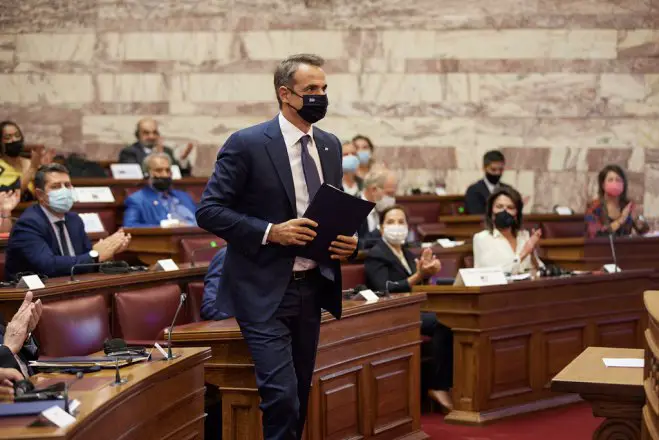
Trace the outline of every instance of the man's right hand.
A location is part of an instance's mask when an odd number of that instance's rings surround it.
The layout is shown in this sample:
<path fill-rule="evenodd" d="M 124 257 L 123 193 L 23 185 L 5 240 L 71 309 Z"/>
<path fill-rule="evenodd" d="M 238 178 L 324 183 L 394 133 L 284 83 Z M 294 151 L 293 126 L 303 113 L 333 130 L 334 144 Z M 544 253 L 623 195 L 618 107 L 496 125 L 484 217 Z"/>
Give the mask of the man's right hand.
<path fill-rule="evenodd" d="M 316 237 L 316 233 L 312 228 L 318 227 L 317 223 L 309 219 L 303 218 L 292 219 L 283 223 L 277 224 L 273 224 L 270 229 L 267 241 L 271 243 L 276 243 L 284 246 L 295 245 L 302 246 L 311 241 Z"/>
<path fill-rule="evenodd" d="M 24 379 L 23 375 L 17 370 L 12 368 L 0 368 L 0 400 L 9 400 L 13 399 L 14 393 L 13 381 L 19 381 Z"/>

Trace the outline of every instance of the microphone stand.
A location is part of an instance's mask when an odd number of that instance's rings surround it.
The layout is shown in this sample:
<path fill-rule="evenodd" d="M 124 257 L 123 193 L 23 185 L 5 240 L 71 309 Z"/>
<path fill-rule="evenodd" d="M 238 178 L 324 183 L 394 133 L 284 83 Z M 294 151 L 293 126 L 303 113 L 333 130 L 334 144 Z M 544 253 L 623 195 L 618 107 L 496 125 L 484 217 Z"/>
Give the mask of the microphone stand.
<path fill-rule="evenodd" d="M 619 272 L 620 270 L 618 266 L 617 257 L 615 249 L 613 234 L 614 233 L 609 233 L 608 235 L 611 251 L 614 264 L 615 268 L 614 267 L 614 272 Z"/>
<path fill-rule="evenodd" d="M 110 385 L 112 386 L 116 386 L 124 384 L 128 382 L 128 378 L 122 378 L 120 374 L 119 363 L 119 358 L 115 356 L 115 381 Z"/>
<path fill-rule="evenodd" d="M 83 377 L 83 373 L 80 371 L 76 373 L 76 376 L 74 380 L 65 383 L 64 396 L 65 404 L 64 411 L 70 414 L 69 390 L 70 386 L 75 383 Z"/>
<path fill-rule="evenodd" d="M 172 336 L 172 332 L 174 325 L 182 307 L 187 296 L 185 292 L 181 292 L 180 299 L 177 309 L 175 313 L 173 321 L 168 330 L 168 345 L 167 356 L 166 360 L 170 360 L 179 356 L 172 354 L 172 342 L 171 340 Z"/>

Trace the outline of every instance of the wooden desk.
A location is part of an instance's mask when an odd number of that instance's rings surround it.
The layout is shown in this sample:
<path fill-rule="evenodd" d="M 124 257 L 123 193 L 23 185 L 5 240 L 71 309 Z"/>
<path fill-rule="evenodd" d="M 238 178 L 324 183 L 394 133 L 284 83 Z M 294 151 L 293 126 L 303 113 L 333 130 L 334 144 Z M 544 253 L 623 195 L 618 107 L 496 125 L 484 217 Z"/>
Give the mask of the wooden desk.
<path fill-rule="evenodd" d="M 147 183 L 147 179 L 137 180 L 133 180 L 106 178 L 74 178 L 72 181 L 73 186 L 84 187 L 109 186 L 117 202 L 123 206 L 123 202 L 126 196 L 135 191 L 144 187 Z M 179 180 L 175 180 L 173 184 L 175 188 L 189 193 L 195 201 L 199 201 L 208 179 L 207 177 L 186 177 Z"/>
<path fill-rule="evenodd" d="M 484 229 L 483 215 L 462 215 L 458 216 L 441 216 L 433 221 L 446 225 L 442 232 L 444 237 L 452 237 L 458 240 L 470 239 L 477 233 Z M 563 216 L 555 214 L 525 214 L 523 219 L 524 227 L 530 230 L 546 223 L 575 222 L 584 222 L 584 218 L 583 214 L 579 214 Z"/>
<path fill-rule="evenodd" d="M 641 296 L 648 286 L 652 272 L 647 269 L 617 273 L 519 282 L 511 285 L 476 288 L 433 286 L 419 286 L 413 290 L 427 292 L 428 299 L 423 308 L 436 313 L 440 321 L 454 330 L 454 382 L 453 395 L 456 408 L 444 420 L 457 423 L 480 424 L 500 418 L 560 405 L 575 401 L 575 395 L 554 395 L 548 388 L 550 380 L 586 348 L 593 345 L 612 347 L 641 348 L 643 343 L 643 332 L 647 319 Z"/>
<path fill-rule="evenodd" d="M 417 217 L 421 218 L 423 223 L 431 223 L 437 221 L 438 216 L 449 216 L 462 214 L 464 210 L 464 195 L 448 195 L 440 196 L 427 194 L 429 195 L 418 195 L 396 196 L 396 203 L 405 207 L 409 217 Z"/>
<path fill-rule="evenodd" d="M 188 227 L 166 228 L 154 227 L 156 228 L 125 228 L 125 232 L 131 234 L 132 238 L 127 253 L 132 255 L 144 264 L 151 265 L 162 259 L 172 259 L 178 263 L 183 261 L 181 240 L 185 238 L 208 238 L 209 242 L 215 240 L 219 240 L 216 236 L 198 227 Z"/>
<path fill-rule="evenodd" d="M 644 351 L 640 349 L 589 347 L 558 374 L 551 382 L 551 391 L 578 394 L 593 407 L 593 416 L 606 418 L 593 434 L 593 440 L 617 439 L 635 440 L 641 438 L 641 416 L 642 408 L 645 402 L 645 393 L 643 389 L 643 368 L 607 368 L 603 363 L 602 358 L 606 357 L 617 358 L 644 358 Z"/>
<path fill-rule="evenodd" d="M 351 438 L 424 439 L 429 437 L 420 430 L 420 304 L 426 299 L 424 294 L 403 294 L 371 304 L 359 301 L 344 301 L 343 319 L 336 321 L 327 312 L 323 315 L 305 439 L 344 439 Z M 176 327 L 171 335 L 175 345 L 193 346 L 211 345 L 212 357 L 206 365 L 206 381 L 219 387 L 222 394 L 223 440 L 262 439 L 261 417 L 252 361 L 235 320 L 231 320 L 195 323 Z"/>
<path fill-rule="evenodd" d="M 54 301 L 81 296 L 95 295 L 101 293 L 106 297 L 106 301 L 110 311 L 111 297 L 115 292 L 132 289 L 139 289 L 167 283 L 178 283 L 184 291 L 189 282 L 202 280 L 206 273 L 208 265 L 200 263 L 195 268 L 187 264 L 179 266 L 181 270 L 168 272 L 140 272 L 116 275 L 109 275 L 97 273 L 75 275 L 76 281 L 71 281 L 69 277 L 52 278 L 46 281 L 45 288 L 33 291 L 35 298 L 40 298 L 44 301 Z M 6 317 L 11 317 L 18 309 L 26 293 L 27 289 L 5 288 L 0 288 L 0 313 Z"/>
<path fill-rule="evenodd" d="M 604 264 L 613 263 L 609 239 L 604 237 L 595 239 L 575 238 L 541 240 L 539 254 L 543 259 L 569 269 L 580 270 L 596 270 L 601 268 Z M 659 237 L 621 237 L 614 240 L 618 264 L 623 269 L 655 269 L 659 267 Z"/>
<path fill-rule="evenodd" d="M 0 439 L 114 440 L 119 438 L 127 440 L 194 439 L 202 440 L 204 436 L 204 362 L 210 358 L 210 350 L 206 348 L 177 348 L 174 352 L 182 356 L 169 361 L 154 361 L 121 368 L 121 376 L 130 378 L 126 384 L 114 387 L 109 385 L 114 381 L 114 370 L 105 370 L 88 374 L 71 387 L 70 397 L 78 399 L 81 403 L 76 423 L 62 429 L 53 426 L 29 427 L 38 417 L 0 418 Z M 46 374 L 41 376 L 52 382 L 60 380 L 69 381 L 73 379 L 71 375 Z"/>

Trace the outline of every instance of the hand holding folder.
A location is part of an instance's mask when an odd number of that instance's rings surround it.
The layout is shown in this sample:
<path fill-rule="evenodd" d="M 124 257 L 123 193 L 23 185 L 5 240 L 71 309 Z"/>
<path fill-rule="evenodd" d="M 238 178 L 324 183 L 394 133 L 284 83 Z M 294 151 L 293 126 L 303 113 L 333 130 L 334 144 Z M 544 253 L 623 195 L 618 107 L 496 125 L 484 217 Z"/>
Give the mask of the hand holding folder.
<path fill-rule="evenodd" d="M 303 217 L 318 224 L 314 229 L 316 236 L 305 245 L 300 247 L 298 254 L 299 256 L 311 259 L 319 263 L 328 263 L 332 261 L 329 249 L 332 243 L 339 235 L 352 236 L 374 207 L 374 203 L 350 195 L 328 184 L 323 184 L 313 198 Z"/>

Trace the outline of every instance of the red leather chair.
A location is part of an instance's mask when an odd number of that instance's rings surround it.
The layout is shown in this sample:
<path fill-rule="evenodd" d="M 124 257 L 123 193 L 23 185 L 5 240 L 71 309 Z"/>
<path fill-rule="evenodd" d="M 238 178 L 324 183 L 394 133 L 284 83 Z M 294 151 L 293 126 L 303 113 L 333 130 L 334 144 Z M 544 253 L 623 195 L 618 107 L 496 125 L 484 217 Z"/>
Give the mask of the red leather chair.
<path fill-rule="evenodd" d="M 211 234 L 204 237 L 197 237 L 185 238 L 180 241 L 181 251 L 182 249 L 183 262 L 188 263 L 192 262 L 193 253 L 194 251 L 194 259 L 196 263 L 203 262 L 208 263 L 214 257 L 218 250 L 226 245 L 225 241 Z M 213 242 L 217 245 L 215 248 L 210 247 Z"/>
<path fill-rule="evenodd" d="M 441 268 L 440 272 L 436 275 L 437 277 L 448 278 L 452 278 L 456 277 L 458 272 L 459 266 L 459 258 L 440 258 L 441 264 Z"/>
<path fill-rule="evenodd" d="M 364 264 L 341 264 L 342 284 L 342 289 L 344 290 L 353 288 L 360 284 L 364 285 L 366 282 Z"/>
<path fill-rule="evenodd" d="M 141 345 L 150 346 L 156 341 L 165 341 L 164 330 L 170 326 L 179 303 L 181 290 L 178 285 L 168 284 L 155 287 L 114 293 L 113 332 L 114 337 L 125 339 L 128 345 Z M 184 305 L 174 325 L 179 325 L 192 322 Z"/>
<path fill-rule="evenodd" d="M 34 334 L 40 346 L 40 355 L 46 357 L 82 356 L 103 350 L 103 342 L 110 338 L 110 330 L 107 303 L 103 295 L 93 295 L 68 300 L 48 302 L 43 303 L 43 313 Z"/>
<path fill-rule="evenodd" d="M 202 321 L 200 310 L 203 297 L 204 287 L 204 282 L 192 282 L 188 284 L 188 297 L 187 302 L 188 308 L 188 312 L 193 322 L 198 322 Z"/>
<path fill-rule="evenodd" d="M 543 238 L 564 238 L 585 237 L 585 223 L 580 221 L 571 221 L 569 222 L 551 222 L 543 223 L 542 228 Z"/>

